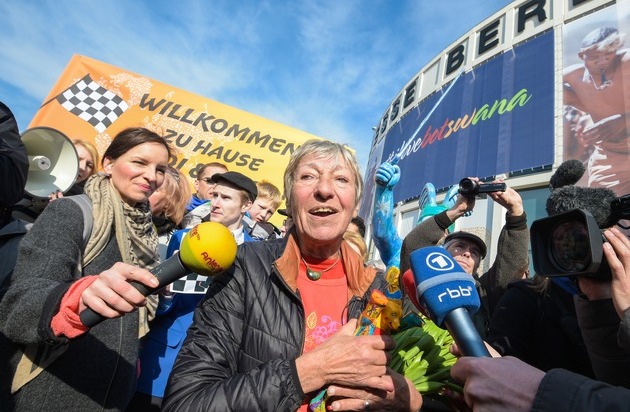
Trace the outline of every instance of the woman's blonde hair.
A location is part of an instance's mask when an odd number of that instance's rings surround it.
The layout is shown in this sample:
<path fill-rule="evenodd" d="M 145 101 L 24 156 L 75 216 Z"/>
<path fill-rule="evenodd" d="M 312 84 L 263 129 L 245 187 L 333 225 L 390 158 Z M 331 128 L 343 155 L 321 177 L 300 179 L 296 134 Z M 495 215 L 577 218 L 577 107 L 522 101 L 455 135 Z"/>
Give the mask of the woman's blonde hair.
<path fill-rule="evenodd" d="M 75 139 L 71 142 L 76 146 L 81 146 L 90 153 L 92 157 L 93 163 L 92 171 L 88 177 L 97 174 L 99 169 L 100 162 L 100 158 L 97 150 L 95 146 L 91 142 L 80 139 Z"/>
<path fill-rule="evenodd" d="M 181 222 L 186 212 L 186 206 L 191 198 L 191 188 L 183 173 L 179 171 L 179 170 L 169 166 L 165 175 L 163 183 L 157 190 L 165 193 L 166 201 L 162 214 L 178 226 Z"/>
<path fill-rule="evenodd" d="M 364 239 L 358 233 L 354 231 L 346 230 L 343 236 L 343 239 L 354 245 L 359 249 L 359 253 L 362 257 L 364 263 L 367 263 L 368 254 L 367 251 L 367 246 Z"/>

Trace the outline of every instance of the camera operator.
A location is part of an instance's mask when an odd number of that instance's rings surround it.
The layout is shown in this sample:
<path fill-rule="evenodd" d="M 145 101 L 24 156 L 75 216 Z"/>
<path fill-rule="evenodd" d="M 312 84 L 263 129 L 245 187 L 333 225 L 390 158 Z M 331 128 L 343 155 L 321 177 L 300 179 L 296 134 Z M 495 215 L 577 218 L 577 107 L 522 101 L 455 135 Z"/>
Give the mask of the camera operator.
<path fill-rule="evenodd" d="M 466 272 L 475 278 L 481 301 L 481 309 L 473 317 L 476 328 L 482 337 L 486 336 L 489 321 L 496 305 L 510 282 L 521 277 L 528 263 L 529 233 L 521 196 L 514 190 L 506 186 L 504 191 L 488 192 L 489 198 L 506 209 L 506 222 L 499 237 L 497 255 L 493 264 L 481 277 L 477 273 L 481 260 L 485 257 L 487 249 L 483 240 L 474 234 L 463 231 L 454 232 L 444 239 L 444 246 Z M 452 207 L 420 223 L 403 240 L 401 255 L 401 274 L 410 268 L 410 253 L 417 249 L 437 244 L 443 239 L 448 227 L 452 225 L 455 221 L 474 209 L 475 203 L 475 195 L 464 195 L 460 193 Z M 480 183 L 478 178 L 469 178 L 476 183 Z M 492 183 L 504 183 L 501 178 Z M 406 308 L 412 305 L 406 304 Z"/>
<path fill-rule="evenodd" d="M 510 283 L 505 293 L 498 304 L 491 320 L 486 340 L 503 356 L 513 356 L 545 372 L 555 368 L 562 368 L 591 378 L 595 377 L 577 318 L 574 297 L 580 292 L 574 278 L 563 276 L 548 277 L 536 272 L 532 277 Z M 578 160 L 569 160 L 562 163 L 550 179 L 549 186 L 552 191 L 561 187 L 575 184 L 585 172 L 584 166 Z M 554 195 L 555 202 L 551 201 L 547 203 L 549 215 L 556 215 L 564 210 L 568 200 L 573 208 L 586 208 L 596 214 L 607 206 L 605 202 L 591 207 L 583 202 L 575 203 L 575 198 Z M 553 243 L 553 238 L 561 242 L 576 238 L 572 232 L 574 225 L 546 225 L 555 228 L 547 233 L 541 233 L 539 238 L 532 237 L 532 244 L 541 243 L 548 250 L 546 239 Z M 571 243 L 563 252 L 576 255 L 576 259 L 581 260 L 584 252 Z"/>
<path fill-rule="evenodd" d="M 613 275 L 612 280 L 606 276 L 606 267 L 600 268 L 598 273 L 587 276 L 575 276 L 581 293 L 574 298 L 578 320 L 582 334 L 596 378 L 607 383 L 630 388 L 630 375 L 626 372 L 630 367 L 630 313 L 625 313 L 630 305 L 630 286 L 625 285 L 624 279 L 630 275 L 630 240 L 616 226 L 619 220 L 612 211 L 611 204 L 617 198 L 613 190 L 602 188 L 587 188 L 575 186 L 567 186 L 553 191 L 547 202 L 546 208 L 549 215 L 555 215 L 575 209 L 586 210 L 592 215 L 598 227 L 602 229 L 613 228 L 604 231 L 604 238 L 607 242 L 602 245 L 604 255 Z"/>
<path fill-rule="evenodd" d="M 553 369 L 546 373 L 512 357 L 494 358 L 482 358 L 464 357 L 459 359 L 451 369 L 451 376 L 457 381 L 464 383 L 464 397 L 468 405 L 476 410 L 493 411 L 527 411 L 531 410 L 560 412 L 567 411 L 579 411 L 628 410 L 630 403 L 630 389 L 610 385 L 601 381 L 594 380 L 563 369 Z M 630 304 L 630 242 L 627 236 L 615 227 L 604 232 L 605 240 L 603 250 L 612 272 L 612 280 L 610 289 L 613 303 L 626 323 L 628 319 Z M 617 363 L 618 372 L 627 374 L 627 368 Z M 607 299 L 594 301 L 602 303 Z"/>
<path fill-rule="evenodd" d="M 619 227 L 619 217 L 611 210 L 611 202 L 617 199 L 610 189 L 568 186 L 554 190 L 547 202 L 547 212 L 551 215 L 559 214 L 578 208 L 590 212 L 599 227 L 605 228 L 602 250 L 611 272 L 611 279 L 606 278 L 604 267 L 589 276 L 576 276 L 582 294 L 575 299 L 578 318 L 598 381 L 563 369 L 552 369 L 546 373 L 514 358 L 508 357 L 494 359 L 463 357 L 451 369 L 452 378 L 463 383 L 466 402 L 477 409 L 496 411 L 508 410 L 569 411 L 628 410 L 630 403 L 630 390 L 621 386 L 627 386 L 627 370 L 630 365 L 629 324 L 630 316 L 630 238 Z M 536 239 L 532 227 L 532 239 Z"/>

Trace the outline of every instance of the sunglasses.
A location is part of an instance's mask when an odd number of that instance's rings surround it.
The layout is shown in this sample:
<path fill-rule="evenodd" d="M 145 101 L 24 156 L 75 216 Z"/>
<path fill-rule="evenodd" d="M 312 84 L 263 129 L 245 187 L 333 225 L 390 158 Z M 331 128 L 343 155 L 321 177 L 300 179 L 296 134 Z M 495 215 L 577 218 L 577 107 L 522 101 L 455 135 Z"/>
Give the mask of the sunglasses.
<path fill-rule="evenodd" d="M 216 182 L 212 182 L 211 179 L 212 178 L 207 177 L 205 178 L 198 179 L 199 181 L 203 181 L 207 184 L 213 184 Z"/>

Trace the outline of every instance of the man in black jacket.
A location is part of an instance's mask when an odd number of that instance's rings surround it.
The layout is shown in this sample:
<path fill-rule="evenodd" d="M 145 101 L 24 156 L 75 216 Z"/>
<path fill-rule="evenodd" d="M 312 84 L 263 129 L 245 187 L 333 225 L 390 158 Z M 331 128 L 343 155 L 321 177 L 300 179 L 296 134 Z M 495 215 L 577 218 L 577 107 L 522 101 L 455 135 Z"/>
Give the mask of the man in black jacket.
<path fill-rule="evenodd" d="M 25 223 L 11 218 L 11 206 L 22 199 L 28 171 L 28 159 L 26 150 L 21 140 L 15 117 L 7 106 L 0 102 L 0 234 L 0 284 L 13 270 L 17 255 L 17 245 L 26 231 Z"/>
<path fill-rule="evenodd" d="M 16 120 L 10 109 L 0 101 L 0 179 L 2 183 L 0 186 L 0 208 L 7 208 L 22 199 L 23 193 L 28 171 L 28 159 L 25 148 L 21 140 Z"/>

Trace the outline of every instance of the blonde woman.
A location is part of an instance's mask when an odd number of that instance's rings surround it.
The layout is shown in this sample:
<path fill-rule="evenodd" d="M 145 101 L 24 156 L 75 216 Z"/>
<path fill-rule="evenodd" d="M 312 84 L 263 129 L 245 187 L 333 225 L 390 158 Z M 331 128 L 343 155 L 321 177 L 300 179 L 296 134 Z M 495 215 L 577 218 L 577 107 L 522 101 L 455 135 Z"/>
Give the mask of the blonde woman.
<path fill-rule="evenodd" d="M 99 156 L 97 149 L 92 143 L 79 139 L 74 139 L 72 142 L 76 150 L 78 159 L 78 170 L 76 179 L 74 185 L 66 191 L 65 195 L 67 196 L 80 194 L 84 193 L 84 186 L 88 178 L 94 175 L 98 172 Z M 57 191 L 50 194 L 48 199 L 53 200 L 63 197 L 64 195 L 61 191 Z"/>
<path fill-rule="evenodd" d="M 179 224 L 181 223 L 186 212 L 186 208 L 191 196 L 191 189 L 189 184 L 184 175 L 178 170 L 169 166 L 165 175 L 164 183 L 149 197 L 153 219 L 159 237 L 160 257 L 164 260 L 169 241 L 172 234 Z"/>

